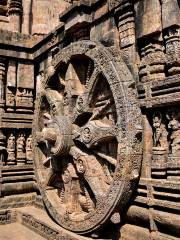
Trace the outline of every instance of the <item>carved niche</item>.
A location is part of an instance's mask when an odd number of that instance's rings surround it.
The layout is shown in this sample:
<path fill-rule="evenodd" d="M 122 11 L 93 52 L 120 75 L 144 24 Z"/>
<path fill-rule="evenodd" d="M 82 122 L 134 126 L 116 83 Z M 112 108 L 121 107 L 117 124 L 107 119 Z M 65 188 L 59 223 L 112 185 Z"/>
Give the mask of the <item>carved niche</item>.
<path fill-rule="evenodd" d="M 37 95 L 35 119 L 33 124 L 34 154 L 36 173 L 40 190 L 46 206 L 50 214 L 62 227 L 80 234 L 90 233 L 99 228 L 109 219 L 123 210 L 130 197 L 138 178 L 142 155 L 141 138 L 141 115 L 137 104 L 133 78 L 122 59 L 118 49 L 107 49 L 89 41 L 80 41 L 70 45 L 56 54 L 52 62 L 54 69 L 54 75 L 46 78 L 44 90 Z"/>
<path fill-rule="evenodd" d="M 152 177 L 159 178 L 163 178 L 174 179 L 179 178 L 180 173 L 179 168 L 180 170 L 180 116 L 178 107 L 172 107 L 166 110 L 166 108 L 162 110 L 154 112 L 153 117 L 153 132 L 152 165 Z"/>

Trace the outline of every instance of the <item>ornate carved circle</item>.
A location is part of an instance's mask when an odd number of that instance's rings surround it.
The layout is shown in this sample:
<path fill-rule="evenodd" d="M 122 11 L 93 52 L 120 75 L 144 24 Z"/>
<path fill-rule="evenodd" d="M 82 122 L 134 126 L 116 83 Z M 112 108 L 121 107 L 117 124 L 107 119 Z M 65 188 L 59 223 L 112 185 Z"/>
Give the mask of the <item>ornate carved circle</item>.
<path fill-rule="evenodd" d="M 48 76 L 44 84 L 44 91 L 37 97 L 35 120 L 33 125 L 35 144 L 34 149 L 36 173 L 38 183 L 43 199 L 48 210 L 51 215 L 62 227 L 80 234 L 89 233 L 100 227 L 114 214 L 118 211 L 121 212 L 131 195 L 138 176 L 141 160 L 141 122 L 139 109 L 137 105 L 136 100 L 133 77 L 121 57 L 120 53 L 117 49 L 107 48 L 88 41 L 80 41 L 69 46 L 60 51 L 54 58 L 53 63 L 55 71 L 53 76 Z"/>

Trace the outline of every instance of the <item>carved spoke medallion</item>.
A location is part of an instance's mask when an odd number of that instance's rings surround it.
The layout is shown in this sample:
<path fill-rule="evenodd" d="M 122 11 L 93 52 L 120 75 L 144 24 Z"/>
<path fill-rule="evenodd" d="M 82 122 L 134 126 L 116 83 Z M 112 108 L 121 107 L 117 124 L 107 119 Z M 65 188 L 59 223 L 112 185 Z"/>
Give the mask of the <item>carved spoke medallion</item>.
<path fill-rule="evenodd" d="M 129 199 L 138 176 L 141 159 L 141 135 L 139 111 L 135 101 L 132 77 L 128 69 L 116 51 L 112 49 L 108 50 L 101 46 L 96 46 L 93 42 L 83 41 L 71 45 L 61 51 L 55 57 L 53 61 L 55 71 L 53 76 L 48 76 L 44 85 L 44 89 L 38 98 L 36 105 L 36 115 L 34 123 L 34 134 L 35 144 L 34 148 L 36 173 L 40 190 L 47 208 L 52 217 L 63 227 L 69 230 L 82 234 L 88 233 L 100 227 L 115 213 L 122 210 Z"/>

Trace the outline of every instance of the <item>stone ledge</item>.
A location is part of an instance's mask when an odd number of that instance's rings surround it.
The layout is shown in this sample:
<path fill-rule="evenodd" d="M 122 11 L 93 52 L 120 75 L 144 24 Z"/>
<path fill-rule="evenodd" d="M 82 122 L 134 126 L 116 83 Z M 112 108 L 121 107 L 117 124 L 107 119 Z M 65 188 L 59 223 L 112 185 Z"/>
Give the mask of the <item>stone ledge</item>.
<path fill-rule="evenodd" d="M 27 206 L 29 207 L 20 208 L 15 210 L 16 212 L 18 221 L 24 226 L 25 226 L 34 232 L 40 235 L 46 239 L 66 240 L 87 240 L 90 238 L 82 237 L 80 236 L 70 232 L 62 228 L 52 221 L 46 212 L 40 209 L 38 209 L 32 206 Z"/>

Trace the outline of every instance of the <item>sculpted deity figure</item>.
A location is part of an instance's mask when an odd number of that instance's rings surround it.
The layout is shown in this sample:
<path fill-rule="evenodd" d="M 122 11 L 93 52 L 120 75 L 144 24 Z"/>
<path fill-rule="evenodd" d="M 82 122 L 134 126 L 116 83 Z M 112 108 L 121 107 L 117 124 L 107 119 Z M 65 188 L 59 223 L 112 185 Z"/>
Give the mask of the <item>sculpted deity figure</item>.
<path fill-rule="evenodd" d="M 18 137 L 16 142 L 17 146 L 17 163 L 19 159 L 25 159 L 25 138 L 24 134 L 20 133 Z"/>
<path fill-rule="evenodd" d="M 162 122 L 162 115 L 158 112 L 157 111 L 154 115 L 153 120 L 153 126 L 154 130 L 153 139 L 153 150 L 166 150 L 168 149 L 168 145 L 167 136 L 168 134 L 164 124 Z"/>
<path fill-rule="evenodd" d="M 171 129 L 171 133 L 170 137 L 171 143 L 171 152 L 173 157 L 180 157 L 180 114 L 174 110 L 175 111 L 173 111 L 169 114 L 167 114 L 167 116 L 169 120 L 168 128 Z"/>
<path fill-rule="evenodd" d="M 83 216 L 83 212 L 89 212 L 93 210 L 93 204 L 92 200 L 91 200 L 88 192 L 85 188 L 83 182 L 84 181 L 79 181 L 79 178 L 74 167 L 72 163 L 68 163 L 67 168 L 64 168 L 62 175 L 63 184 L 64 186 L 61 191 L 61 203 L 66 205 L 66 211 L 70 214 L 70 218 L 77 217 L 77 215 L 73 215 L 77 213 L 79 218 L 82 213 Z M 79 174 L 83 174 L 85 170 L 83 165 L 83 161 L 80 160 L 79 164 L 79 168 L 76 169 Z"/>
<path fill-rule="evenodd" d="M 26 149 L 31 150 L 32 150 L 32 135 L 31 135 L 27 138 L 26 143 Z"/>
<path fill-rule="evenodd" d="M 26 143 L 26 160 L 28 163 L 32 162 L 33 158 L 32 147 L 32 135 L 31 135 L 27 138 Z"/>
<path fill-rule="evenodd" d="M 8 139 L 7 144 L 8 160 L 7 158 L 8 164 L 15 164 L 15 136 L 11 133 Z"/>
<path fill-rule="evenodd" d="M 20 134 L 17 140 L 17 151 L 19 152 L 23 152 L 25 144 L 25 138 L 23 134 Z"/>
<path fill-rule="evenodd" d="M 7 148 L 10 149 L 16 150 L 15 149 L 15 136 L 12 134 L 11 133 L 8 139 L 8 144 Z"/>

